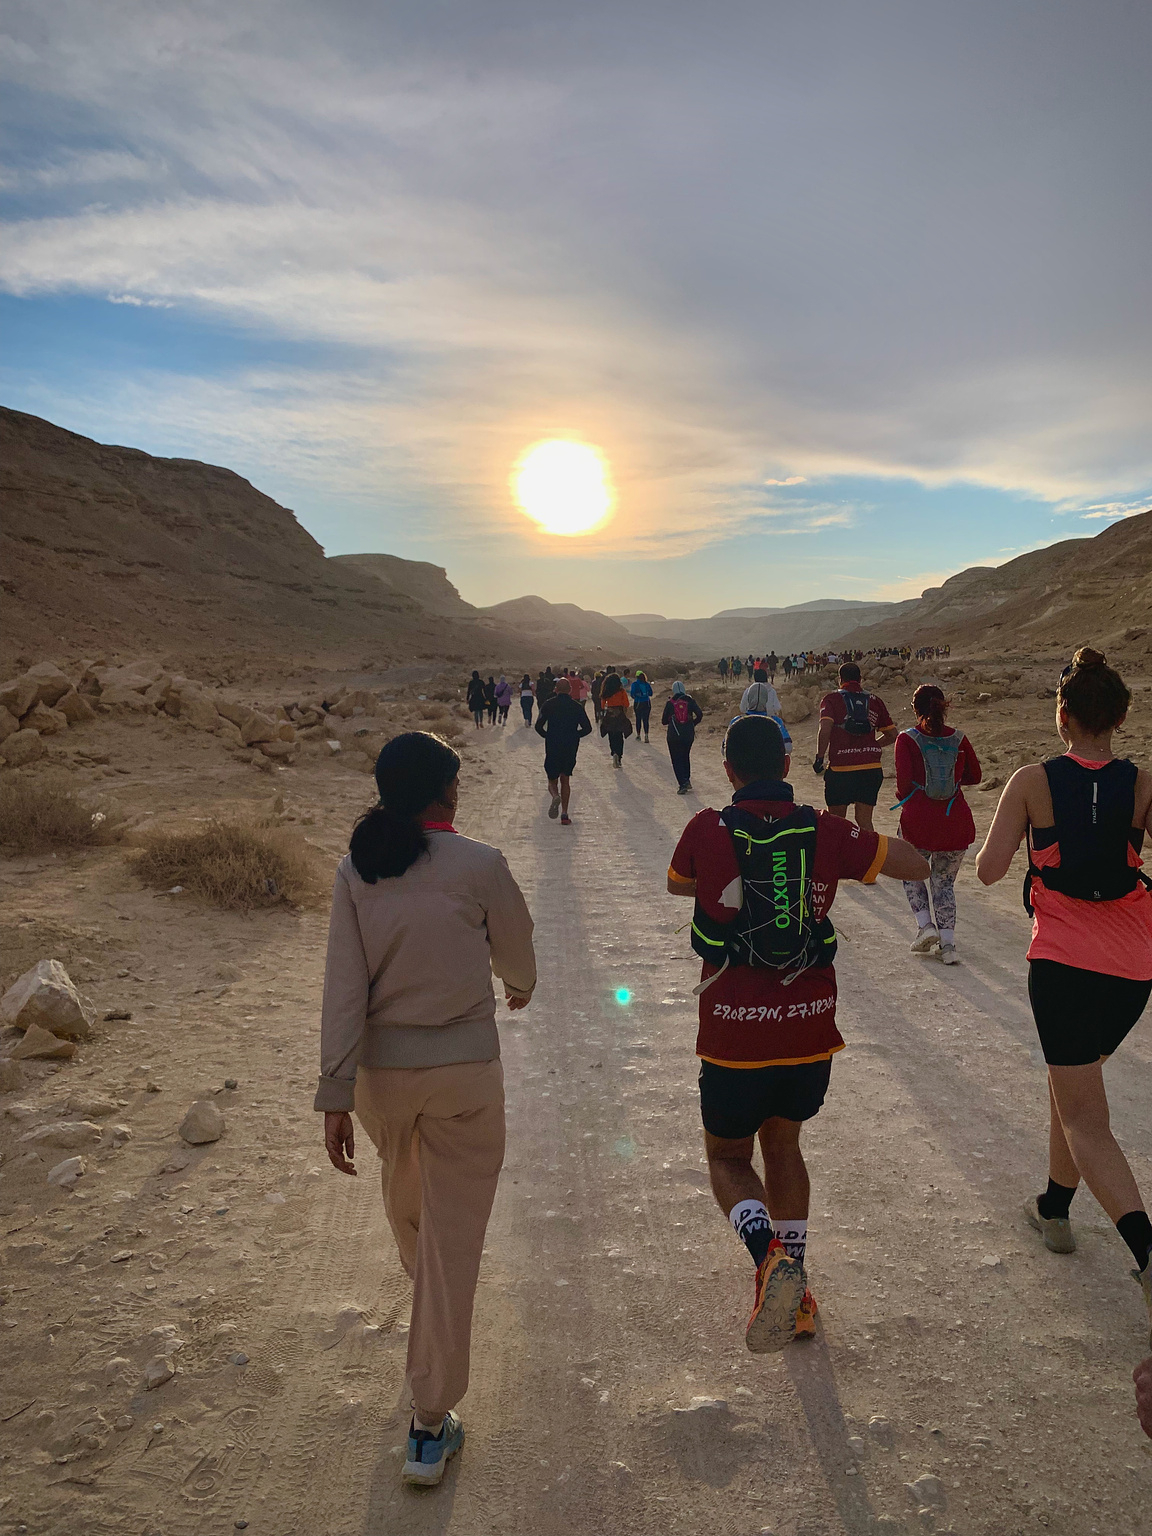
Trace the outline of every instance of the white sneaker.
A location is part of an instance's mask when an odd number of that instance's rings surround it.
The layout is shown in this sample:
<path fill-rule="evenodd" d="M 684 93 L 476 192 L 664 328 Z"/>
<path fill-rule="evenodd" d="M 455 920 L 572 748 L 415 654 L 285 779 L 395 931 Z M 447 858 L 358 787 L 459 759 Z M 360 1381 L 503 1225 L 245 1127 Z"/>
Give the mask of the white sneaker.
<path fill-rule="evenodd" d="M 910 952 L 917 954 L 927 954 L 940 943 L 939 933 L 934 925 L 930 924 L 921 930 L 917 937 L 910 946 Z"/>
<path fill-rule="evenodd" d="M 939 957 L 942 963 L 948 965 L 953 965 L 958 963 L 958 958 L 955 943 L 942 943 L 940 947 L 940 952 Z"/>
<path fill-rule="evenodd" d="M 1068 1218 L 1045 1218 L 1039 1213 L 1037 1197 L 1033 1197 L 1023 1206 L 1023 1212 L 1029 1225 L 1042 1236 L 1046 1248 L 1051 1252 L 1061 1254 L 1070 1254 L 1076 1252 L 1076 1241 Z"/>

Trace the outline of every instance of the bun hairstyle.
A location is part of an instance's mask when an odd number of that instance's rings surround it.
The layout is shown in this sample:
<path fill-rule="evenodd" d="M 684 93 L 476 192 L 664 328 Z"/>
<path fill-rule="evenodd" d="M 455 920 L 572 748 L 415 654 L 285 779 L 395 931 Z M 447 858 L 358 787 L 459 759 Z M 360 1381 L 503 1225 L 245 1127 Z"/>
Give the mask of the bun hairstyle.
<path fill-rule="evenodd" d="M 1068 715 L 1092 735 L 1102 735 L 1116 728 L 1127 714 L 1131 701 L 1131 693 L 1118 673 L 1108 665 L 1104 654 L 1090 647 L 1081 647 L 1076 652 L 1070 665 L 1062 673 L 1057 692 L 1058 707 L 1067 711 Z"/>
<path fill-rule="evenodd" d="M 606 696 L 610 697 L 622 689 L 622 683 L 619 674 L 615 672 L 611 672 L 605 679 L 602 689 L 602 696 Z"/>
<path fill-rule="evenodd" d="M 926 735 L 941 735 L 945 725 L 945 716 L 950 703 L 939 686 L 928 684 L 919 686 L 913 695 L 912 704 L 919 729 Z"/>
<path fill-rule="evenodd" d="M 438 736 L 425 732 L 410 732 L 396 736 L 382 748 L 374 768 L 379 795 L 379 804 L 361 816 L 352 833 L 349 850 L 356 873 L 368 884 L 402 875 L 428 850 L 428 835 L 417 817 L 431 805 L 443 800 L 460 770 L 461 760 L 455 751 Z"/>

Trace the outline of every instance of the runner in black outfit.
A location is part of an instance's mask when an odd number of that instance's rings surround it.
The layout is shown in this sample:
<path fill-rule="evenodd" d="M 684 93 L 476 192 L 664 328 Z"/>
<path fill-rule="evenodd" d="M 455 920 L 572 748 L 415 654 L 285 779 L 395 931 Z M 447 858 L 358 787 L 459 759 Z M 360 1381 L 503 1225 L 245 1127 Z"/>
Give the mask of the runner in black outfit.
<path fill-rule="evenodd" d="M 683 682 L 677 681 L 673 683 L 672 696 L 664 706 L 661 722 L 666 728 L 667 743 L 672 764 L 678 783 L 678 793 L 687 795 L 691 790 L 691 753 L 696 725 L 703 719 L 703 713 L 694 699 L 687 693 Z"/>
<path fill-rule="evenodd" d="M 575 767 L 580 739 L 593 730 L 583 706 L 572 700 L 568 678 L 562 677 L 556 682 L 555 690 L 540 708 L 535 730 L 546 742 L 545 771 L 552 800 L 548 814 L 553 820 L 560 812 L 561 825 L 569 825 L 570 777 Z"/>
<path fill-rule="evenodd" d="M 472 712 L 476 729 L 480 729 L 483 725 L 486 704 L 485 699 L 484 686 L 478 671 L 474 670 L 468 684 L 466 693 L 468 708 Z"/>

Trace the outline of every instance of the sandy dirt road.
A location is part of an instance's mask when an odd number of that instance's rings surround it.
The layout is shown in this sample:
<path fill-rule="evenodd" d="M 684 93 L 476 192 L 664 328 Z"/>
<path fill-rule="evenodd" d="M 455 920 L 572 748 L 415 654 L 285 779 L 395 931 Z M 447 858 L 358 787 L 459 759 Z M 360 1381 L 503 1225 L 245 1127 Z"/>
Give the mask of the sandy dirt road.
<path fill-rule="evenodd" d="M 26 921 L 88 923 L 103 976 L 121 950 L 124 975 L 93 990 L 131 1002 L 134 1022 L 20 1096 L 27 1114 L 3 1117 L 3 1267 L 0 1532 L 194 1535 L 243 1529 L 264 1536 L 571 1536 L 710 1531 L 722 1536 L 863 1536 L 874 1531 L 953 1531 L 959 1536 L 1138 1536 L 1148 1528 L 1152 1456 L 1133 1416 L 1130 1371 L 1142 1348 L 1142 1307 L 1123 1246 L 1090 1196 L 1077 1196 L 1079 1253 L 1050 1256 L 1022 1223 L 1020 1202 L 1043 1184 L 1045 1087 L 1024 991 L 1025 921 L 1013 891 L 986 893 L 962 878 L 958 968 L 910 957 L 911 920 L 899 885 L 840 889 L 840 1025 L 850 1047 L 836 1059 L 828 1102 L 805 1139 L 814 1183 L 808 1269 L 822 1312 L 822 1336 L 777 1356 L 751 1357 L 742 1345 L 752 1266 L 711 1199 L 702 1162 L 694 1057 L 696 963 L 680 930 L 691 908 L 663 894 L 669 851 L 692 811 L 724 800 L 716 740 L 697 746 L 694 798 L 677 798 L 664 746 L 629 743 L 622 773 L 595 736 L 582 746 L 570 830 L 546 819 L 540 738 L 514 724 L 469 750 L 459 828 L 502 846 L 534 909 L 541 980 L 531 1009 L 502 1020 L 510 1142 L 478 1296 L 466 1446 L 438 1492 L 416 1494 L 397 1483 L 408 1410 L 403 1378 L 408 1292 L 384 1223 L 371 1148 L 361 1136 L 356 1182 L 328 1168 L 312 1100 L 325 915 L 226 917 L 159 901 L 127 880 L 98 896 L 44 861 L 20 877 Z M 133 1139 L 98 1155 L 75 1195 L 44 1188 L 45 1163 L 22 1162 L 16 1135 L 88 1095 L 113 1100 Z M 1115 1127 L 1148 1191 L 1152 1039 L 1146 1019 L 1111 1072 Z M 314 805 L 316 839 L 336 856 L 366 784 L 303 770 L 283 779 L 292 806 Z M 225 1079 L 226 1136 L 167 1173 L 183 1108 Z M 169 1329 L 181 1340 L 172 1381 L 144 1393 L 139 1374 Z M 809 726 L 798 730 L 798 762 L 810 760 Z M 799 796 L 814 798 L 817 781 L 798 771 Z"/>

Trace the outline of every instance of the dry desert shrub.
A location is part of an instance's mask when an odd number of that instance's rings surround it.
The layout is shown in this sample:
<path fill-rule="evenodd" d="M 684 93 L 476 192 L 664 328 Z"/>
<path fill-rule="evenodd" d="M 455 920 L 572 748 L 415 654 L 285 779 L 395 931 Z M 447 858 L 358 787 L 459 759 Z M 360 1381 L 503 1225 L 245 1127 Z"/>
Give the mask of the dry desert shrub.
<path fill-rule="evenodd" d="M 244 911 L 283 904 L 299 904 L 316 895 L 319 882 L 307 847 L 289 830 L 256 822 L 213 822 L 193 831 L 152 831 L 128 860 L 133 871 L 146 885 L 167 890 L 177 886 L 219 908 Z"/>
<path fill-rule="evenodd" d="M 49 849 L 72 850 L 114 843 L 122 836 L 124 817 L 108 805 L 83 799 L 75 790 L 68 779 L 56 774 L 40 777 L 7 776 L 0 784 L 0 843 L 18 853 L 31 853 Z"/>
<path fill-rule="evenodd" d="M 421 719 L 431 722 L 438 722 L 448 719 L 450 713 L 443 703 L 428 700 L 419 702 L 418 713 Z"/>

